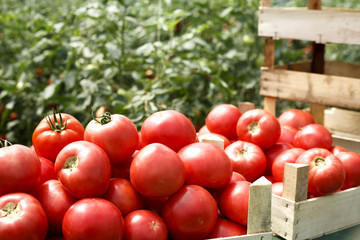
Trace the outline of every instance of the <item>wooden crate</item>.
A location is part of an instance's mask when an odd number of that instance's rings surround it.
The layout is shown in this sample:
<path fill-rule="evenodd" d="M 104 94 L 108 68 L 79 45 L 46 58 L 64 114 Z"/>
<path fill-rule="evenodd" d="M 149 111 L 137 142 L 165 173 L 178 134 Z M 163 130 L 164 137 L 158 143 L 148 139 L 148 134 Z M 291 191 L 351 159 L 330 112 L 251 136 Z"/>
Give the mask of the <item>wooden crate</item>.
<path fill-rule="evenodd" d="M 264 109 L 275 115 L 276 100 L 288 100 L 309 103 L 309 111 L 314 118 L 315 122 L 323 125 L 329 129 L 333 135 L 334 145 L 344 146 L 351 151 L 360 153 L 360 117 L 360 65 L 324 60 L 325 43 L 360 44 L 360 11 L 354 10 L 330 9 L 321 9 L 321 0 L 308 0 L 308 8 L 271 8 L 271 0 L 262 0 L 259 14 L 258 35 L 265 38 L 265 61 L 264 66 L 261 70 L 260 85 L 260 93 L 264 98 Z M 292 39 L 313 41 L 313 56 L 311 61 L 299 62 L 281 66 L 274 66 L 274 42 L 278 39 Z"/>
<path fill-rule="evenodd" d="M 273 195 L 272 200 L 272 231 L 283 238 L 301 240 L 315 238 L 347 228 L 356 225 L 360 224 L 360 187 L 353 188 L 325 196 L 310 199 L 306 199 L 307 195 L 307 191 L 308 165 L 300 164 L 291 164 L 287 163 L 285 167 L 283 197 Z"/>

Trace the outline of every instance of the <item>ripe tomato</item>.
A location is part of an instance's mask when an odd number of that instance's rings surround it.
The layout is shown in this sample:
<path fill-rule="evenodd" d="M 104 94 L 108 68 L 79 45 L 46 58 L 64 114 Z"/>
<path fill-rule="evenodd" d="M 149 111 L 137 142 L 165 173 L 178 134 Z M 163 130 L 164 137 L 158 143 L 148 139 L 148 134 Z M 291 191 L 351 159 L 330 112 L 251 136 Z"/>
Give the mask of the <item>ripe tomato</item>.
<path fill-rule="evenodd" d="M 73 204 L 64 215 L 62 226 L 65 239 L 70 240 L 89 240 L 93 239 L 96 240 L 100 239 L 113 240 L 118 240 L 123 238 L 124 232 L 124 221 L 120 210 L 113 204 L 107 200 L 100 198 L 84 198 Z"/>
<path fill-rule="evenodd" d="M 76 198 L 95 197 L 100 197 L 106 192 L 109 185 L 111 173 L 110 164 L 109 160 L 104 150 L 95 144 L 87 141 L 78 141 L 69 144 L 62 149 L 56 158 L 55 167 L 55 171 L 59 180 L 67 191 Z"/>
<path fill-rule="evenodd" d="M 234 171 L 239 173 L 244 176 L 246 180 L 251 182 L 262 176 L 266 168 L 266 158 L 262 149 L 256 145 L 252 143 L 238 140 L 232 143 L 224 150 L 227 156 L 230 158 L 233 170 Z"/>
<path fill-rule="evenodd" d="M 289 143 L 293 145 L 294 143 L 294 138 L 298 130 L 298 129 L 295 128 L 290 126 L 285 125 L 281 125 L 281 134 L 278 140 L 278 142 L 285 142 Z"/>
<path fill-rule="evenodd" d="M 41 164 L 39 158 L 34 151 L 27 147 L 23 145 L 17 144 L 9 146 L 0 148 L 0 196 L 7 193 L 16 192 L 25 192 L 29 193 L 36 188 L 40 181 L 41 171 Z"/>
<path fill-rule="evenodd" d="M 153 143 L 144 147 L 137 153 L 132 162 L 130 168 L 130 181 L 136 191 L 145 196 L 160 197 L 165 197 L 174 193 L 182 187 L 185 181 L 185 167 L 178 154 L 170 148 L 160 143 Z"/>
<path fill-rule="evenodd" d="M 54 162 L 57 156 L 61 149 L 70 143 L 76 141 L 83 140 L 84 134 L 84 128 L 80 122 L 74 117 L 68 114 L 64 113 L 57 113 L 53 112 L 55 113 L 46 117 L 42 120 L 40 122 L 35 129 L 32 136 L 32 142 L 35 150 L 38 156 L 46 158 Z"/>
<path fill-rule="evenodd" d="M 233 139 L 237 138 L 237 134 L 236 130 L 237 122 L 241 115 L 240 109 L 231 104 L 221 104 L 216 106 L 207 114 L 206 118 L 205 123 L 209 131 L 215 133 L 220 134 L 228 138 L 229 139 Z"/>
<path fill-rule="evenodd" d="M 247 224 L 248 216 L 248 206 L 249 198 L 250 182 L 246 181 L 238 181 L 229 184 L 223 191 L 220 196 L 218 204 L 220 212 L 226 217 L 244 226 L 248 225 Z"/>
<path fill-rule="evenodd" d="M 241 174 L 237 172 L 233 171 L 232 176 L 232 177 L 229 183 L 231 182 L 240 181 L 246 181 L 245 177 Z"/>
<path fill-rule="evenodd" d="M 160 216 L 153 212 L 148 210 L 137 210 L 130 213 L 124 218 L 125 228 L 125 233 L 124 238 L 128 240 L 167 240 L 168 236 L 168 231 L 167 226 L 164 220 Z"/>
<path fill-rule="evenodd" d="M 77 200 L 64 189 L 61 184 L 59 180 L 48 180 L 40 186 L 37 198 L 41 204 L 47 216 L 49 233 L 58 234 L 62 234 L 62 221 L 64 216 L 66 212 Z"/>
<path fill-rule="evenodd" d="M 333 141 L 332 136 L 329 130 L 323 126 L 319 124 L 309 124 L 304 127 L 298 131 L 294 138 L 294 146 L 297 147 L 302 148 L 306 150 L 313 148 L 320 148 L 329 149 L 332 147 Z"/>
<path fill-rule="evenodd" d="M 35 239 L 44 240 L 46 236 L 48 228 L 48 224 L 46 215 L 41 205 L 37 199 L 30 195 L 25 193 L 10 193 L 0 197 L 0 210 L 1 214 L 0 221 L 0 232 L 1 240 L 27 240 L 30 238 Z"/>
<path fill-rule="evenodd" d="M 281 132 L 280 124 L 275 116 L 266 111 L 262 109 L 252 109 L 245 112 L 239 119 L 237 126 L 237 131 L 238 139 L 244 141 L 250 142 L 255 144 L 264 150 L 269 148 L 275 144 L 278 140 L 280 136 Z"/>
<path fill-rule="evenodd" d="M 57 175 L 55 173 L 54 168 L 55 166 L 54 162 L 51 161 L 43 157 L 39 157 L 41 165 L 41 170 L 40 185 L 48 180 L 53 179 L 57 179 Z"/>
<path fill-rule="evenodd" d="M 111 114 L 107 112 L 99 119 L 95 118 L 88 123 L 85 129 L 84 136 L 84 140 L 94 143 L 102 148 L 107 154 L 109 158 L 111 164 L 115 165 L 124 163 L 130 158 L 137 148 L 139 140 L 139 135 L 135 125 L 129 118 L 120 114 Z"/>
<path fill-rule="evenodd" d="M 305 111 L 298 109 L 291 109 L 284 111 L 278 118 L 279 122 L 281 125 L 285 125 L 293 127 L 297 129 L 300 129 L 309 124 L 313 124 L 314 122 L 312 115 Z"/>
<path fill-rule="evenodd" d="M 161 143 L 167 146 L 176 152 L 183 147 L 196 141 L 196 131 L 194 126 L 190 120 L 185 116 L 179 112 L 172 110 L 164 110 L 151 114 L 143 123 L 141 129 L 141 142 L 143 147 L 149 144 L 154 143 Z"/>
<path fill-rule="evenodd" d="M 348 152 L 348 150 L 344 147 L 336 145 L 334 146 L 333 146 L 329 149 L 336 157 L 338 153 L 343 152 Z"/>
<path fill-rule="evenodd" d="M 267 162 L 267 166 L 265 171 L 265 175 L 272 175 L 272 166 L 275 159 L 280 153 L 286 150 L 293 148 L 293 145 L 289 143 L 283 142 L 279 142 L 275 144 L 270 148 L 264 152 Z"/>
<path fill-rule="evenodd" d="M 274 182 L 276 183 L 272 183 L 272 194 L 279 195 L 277 196 L 282 196 L 283 190 L 283 182 Z"/>
<path fill-rule="evenodd" d="M 231 162 L 229 158 L 221 148 L 211 143 L 202 142 L 200 143 L 196 143 L 190 144 L 181 149 L 178 153 L 183 163 L 184 163 L 186 175 L 185 184 L 195 184 L 207 188 L 221 188 L 227 185 L 231 179 L 233 173 Z"/>
<path fill-rule="evenodd" d="M 120 178 L 111 178 L 110 183 L 108 190 L 103 197 L 111 202 L 117 206 L 121 212 L 124 217 L 131 212 L 140 209 L 144 207 L 144 200 L 142 196 L 134 189 L 129 180 Z"/>
<path fill-rule="evenodd" d="M 346 176 L 345 181 L 342 187 L 343 190 L 350 188 L 359 186 L 360 184 L 360 155 L 354 152 L 343 152 L 338 152 L 337 156 L 342 162 L 345 168 L 345 170 Z"/>
<path fill-rule="evenodd" d="M 316 196 L 320 196 L 329 194 L 334 193 L 339 190 L 342 186 L 345 180 L 345 169 L 343 163 L 328 150 L 321 148 L 313 148 L 306 151 L 300 155 L 297 159 L 295 163 L 309 164 L 309 173 L 308 192 Z"/>
<path fill-rule="evenodd" d="M 295 163 L 296 159 L 306 150 L 299 148 L 292 148 L 287 150 L 286 150 L 281 153 L 275 158 L 273 163 L 272 166 L 272 175 L 274 179 L 275 182 L 281 182 L 283 181 L 284 169 L 285 163 Z"/>
<path fill-rule="evenodd" d="M 221 238 L 246 235 L 247 233 L 247 229 L 246 227 L 239 224 L 228 219 L 220 217 L 218 217 L 216 224 L 213 229 L 211 233 L 205 239 Z"/>
<path fill-rule="evenodd" d="M 212 230 L 216 223 L 218 212 L 216 201 L 208 191 L 202 187 L 197 185 L 186 185 L 180 189 L 180 190 L 170 197 L 163 207 L 162 216 L 168 226 L 168 230 L 171 237 L 176 240 L 182 239 L 186 240 L 188 239 L 197 240 L 204 239 Z"/>
<path fill-rule="evenodd" d="M 210 132 L 206 125 L 204 125 L 199 129 L 198 134 L 199 135 L 200 135 L 204 133 L 210 133 Z"/>

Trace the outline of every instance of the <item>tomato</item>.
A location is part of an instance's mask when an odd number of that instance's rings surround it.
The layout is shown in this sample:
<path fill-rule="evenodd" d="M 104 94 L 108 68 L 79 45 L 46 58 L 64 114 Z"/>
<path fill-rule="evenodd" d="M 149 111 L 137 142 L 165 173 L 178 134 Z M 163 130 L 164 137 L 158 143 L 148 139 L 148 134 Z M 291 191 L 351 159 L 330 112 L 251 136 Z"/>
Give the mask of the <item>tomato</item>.
<path fill-rule="evenodd" d="M 41 185 L 38 194 L 37 198 L 41 204 L 47 216 L 48 224 L 48 229 L 50 233 L 57 234 L 62 234 L 62 221 L 64 216 L 66 212 L 77 200 L 64 189 L 61 184 L 60 181 L 51 179 L 47 181 Z"/>
<path fill-rule="evenodd" d="M 233 171 L 237 172 L 244 176 L 246 180 L 251 182 L 262 176 L 266 168 L 266 164 L 267 164 L 265 155 L 262 149 L 256 145 L 252 143 L 239 140 L 231 144 L 224 150 L 226 154 L 230 159 L 232 164 Z"/>
<path fill-rule="evenodd" d="M 88 123 L 85 129 L 84 136 L 84 140 L 94 143 L 102 148 L 107 154 L 109 158 L 111 164 L 117 165 L 126 162 L 130 158 L 137 148 L 139 140 L 139 135 L 135 125 L 129 118 L 120 114 L 111 114 L 107 112 L 99 119 L 95 118 Z"/>
<path fill-rule="evenodd" d="M 277 196 L 282 196 L 283 190 L 283 182 L 274 182 L 276 183 L 272 183 L 272 194 L 279 195 Z"/>
<path fill-rule="evenodd" d="M 39 158 L 34 151 L 29 148 L 23 145 L 17 144 L 9 146 L 0 148 L 0 196 L 7 193 L 16 192 L 26 192 L 28 193 L 34 190 L 40 181 L 41 171 L 41 164 Z"/>
<path fill-rule="evenodd" d="M 56 158 L 55 167 L 55 171 L 59 180 L 67 191 L 76 198 L 95 197 L 100 197 L 106 192 L 109 185 L 111 173 L 111 168 L 109 160 L 104 150 L 95 144 L 87 141 L 78 141 L 69 144 L 62 149 Z"/>
<path fill-rule="evenodd" d="M 309 124 L 311 124 L 315 123 L 313 118 L 311 114 L 305 111 L 298 109 L 289 109 L 280 114 L 278 118 L 279 122 L 281 125 L 285 125 L 293 127 L 296 129 L 300 129 Z"/>
<path fill-rule="evenodd" d="M 104 198 L 110 201 L 118 207 L 124 217 L 131 212 L 140 209 L 144 207 L 144 201 L 141 195 L 134 189 L 129 180 L 120 178 L 111 178 L 110 183 L 108 190 L 103 197 Z"/>
<path fill-rule="evenodd" d="M 343 163 L 328 150 L 321 148 L 313 148 L 306 151 L 300 155 L 297 159 L 295 163 L 309 164 L 309 173 L 308 192 L 318 196 L 334 193 L 339 190 L 342 186 L 345 180 L 345 169 Z"/>
<path fill-rule="evenodd" d="M 336 145 L 334 146 L 333 146 L 329 149 L 336 157 L 338 153 L 343 152 L 348 152 L 348 150 L 344 147 Z"/>
<path fill-rule="evenodd" d="M 198 134 L 199 135 L 206 133 L 210 133 L 210 132 L 206 125 L 204 125 L 199 129 Z"/>
<path fill-rule="evenodd" d="M 246 235 L 247 233 L 247 228 L 237 223 L 225 218 L 219 217 L 217 220 L 216 224 L 213 229 L 211 233 L 205 239 L 221 238 Z"/>
<path fill-rule="evenodd" d="M 293 148 L 286 150 L 281 153 L 275 158 L 273 163 L 272 166 L 272 174 L 275 182 L 281 182 L 283 181 L 284 169 L 285 163 L 295 163 L 296 159 L 306 150 L 299 148 Z"/>
<path fill-rule="evenodd" d="M 297 147 L 305 149 L 305 150 L 313 148 L 320 148 L 329 149 L 332 147 L 333 141 L 332 136 L 329 130 L 323 126 L 319 124 L 309 124 L 304 127 L 298 131 L 294 138 L 294 146 Z"/>
<path fill-rule="evenodd" d="M 247 224 L 248 218 L 248 206 L 249 198 L 250 182 L 246 181 L 238 181 L 229 184 L 223 191 L 220 196 L 218 204 L 221 214 L 230 219 L 244 226 L 248 225 Z"/>
<path fill-rule="evenodd" d="M 170 148 L 160 143 L 153 143 L 144 147 L 137 153 L 132 162 L 130 168 L 130 181 L 136 191 L 145 196 L 160 197 L 165 197 L 174 193 L 182 187 L 185 181 L 185 168 L 183 163 L 178 154 Z"/>
<path fill-rule="evenodd" d="M 245 177 L 241 174 L 237 172 L 233 171 L 232 176 L 232 177 L 229 183 L 231 182 L 240 181 L 246 181 Z"/>
<path fill-rule="evenodd" d="M 166 202 L 167 201 L 169 197 L 154 197 L 144 196 L 145 208 L 145 209 L 150 210 L 158 214 L 161 214 L 162 212 L 163 207 Z"/>
<path fill-rule="evenodd" d="M 170 197 L 163 207 L 162 216 L 168 227 L 169 235 L 176 240 L 183 239 L 185 240 L 190 239 L 194 240 L 203 239 L 211 232 L 216 223 L 218 212 L 216 201 L 208 191 L 202 187 L 197 185 L 186 185 L 180 189 L 180 190 Z"/>
<path fill-rule="evenodd" d="M 243 113 L 243 114 L 239 119 L 237 125 L 237 134 L 239 140 L 245 141 L 253 143 L 257 145 L 264 150 L 269 148 L 275 144 L 278 140 L 280 136 L 281 132 L 280 124 L 275 116 L 268 112 L 262 109 L 252 109 Z"/>
<path fill-rule="evenodd" d="M 293 145 L 294 139 L 295 136 L 298 130 L 298 129 L 295 128 L 290 126 L 285 125 L 281 125 L 281 134 L 278 140 L 278 142 L 285 142 L 289 143 Z"/>
<path fill-rule="evenodd" d="M 265 171 L 265 175 L 272 175 L 272 166 L 275 159 L 280 153 L 286 150 L 293 148 L 293 145 L 289 143 L 283 142 L 279 142 L 275 144 L 270 148 L 264 152 L 267 162 L 267 166 Z"/>
<path fill-rule="evenodd" d="M 147 118 L 146 118 L 142 125 L 141 130 L 141 139 L 142 147 L 152 143 L 161 143 L 167 146 L 176 152 L 186 145 L 190 144 L 195 142 L 197 137 L 195 128 L 191 121 L 185 116 L 179 112 L 172 110 L 165 110 L 154 113 Z"/>
<path fill-rule="evenodd" d="M 101 239 L 112 240 L 118 240 L 123 238 L 124 232 L 124 221 L 120 210 L 113 204 L 109 201 L 101 198 L 84 198 L 73 204 L 64 215 L 62 226 L 65 239 L 70 240 L 89 240 L 93 239 L 96 240 Z"/>
<path fill-rule="evenodd" d="M 54 162 L 57 156 L 61 149 L 70 143 L 76 141 L 83 140 L 84 134 L 84 128 L 80 122 L 76 118 L 71 115 L 64 113 L 55 113 L 46 117 L 42 120 L 40 122 L 35 129 L 32 136 L 32 142 L 35 150 L 38 156 L 46 158 Z"/>
<path fill-rule="evenodd" d="M 342 187 L 343 190 L 350 188 L 359 186 L 360 184 L 360 155 L 354 152 L 344 152 L 344 151 L 338 153 L 336 157 L 340 159 L 344 166 L 346 175 L 345 181 Z"/>
<path fill-rule="evenodd" d="M 198 134 L 198 138 L 199 142 L 202 142 L 202 139 L 208 139 L 218 141 L 223 141 L 224 143 L 224 148 L 225 148 L 230 144 L 230 140 L 226 137 L 222 135 L 215 133 L 201 133 L 203 134 Z"/>
<path fill-rule="evenodd" d="M 1 214 L 0 221 L 0 232 L 1 240 L 28 240 L 31 236 L 31 239 L 37 239 L 41 240 L 45 239 L 47 233 L 48 227 L 47 218 L 45 213 L 41 205 L 37 199 L 30 195 L 25 193 L 10 193 L 0 197 L 0 210 Z"/>
<path fill-rule="evenodd" d="M 195 184 L 207 188 L 221 188 L 227 185 L 231 179 L 233 173 L 231 162 L 229 158 L 221 148 L 211 143 L 202 142 L 200 143 L 194 143 L 186 146 L 179 151 L 178 154 L 183 162 L 184 163 L 186 175 L 185 184 Z"/>
<path fill-rule="evenodd" d="M 206 118 L 205 123 L 209 131 L 215 133 L 220 134 L 228 138 L 229 139 L 236 139 L 237 135 L 236 128 L 239 117 L 240 118 L 241 114 L 240 109 L 231 104 L 221 104 L 216 106 L 207 114 Z"/>
<path fill-rule="evenodd" d="M 167 240 L 168 236 L 168 231 L 167 226 L 164 220 L 160 216 L 153 212 L 148 210 L 137 210 L 127 215 L 124 219 L 125 227 L 125 233 L 124 238 L 128 240 Z"/>

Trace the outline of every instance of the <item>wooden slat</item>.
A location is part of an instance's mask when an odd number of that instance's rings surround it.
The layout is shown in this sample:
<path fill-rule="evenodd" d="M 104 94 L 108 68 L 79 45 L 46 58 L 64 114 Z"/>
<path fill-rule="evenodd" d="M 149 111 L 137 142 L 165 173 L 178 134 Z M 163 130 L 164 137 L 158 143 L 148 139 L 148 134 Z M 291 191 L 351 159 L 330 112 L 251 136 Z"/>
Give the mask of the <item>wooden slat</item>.
<path fill-rule="evenodd" d="M 259 14 L 258 35 L 261 37 L 271 37 L 275 39 L 293 39 L 313 41 L 319 43 L 335 43 L 356 44 L 360 44 L 360 11 L 353 11 L 334 9 L 312 10 L 296 8 L 272 8 L 260 7 Z"/>
<path fill-rule="evenodd" d="M 260 95 L 294 101 L 314 103 L 330 106 L 360 110 L 360 80 L 355 78 L 351 78 L 321 74 L 307 73 L 292 71 L 261 68 L 261 72 Z"/>
<path fill-rule="evenodd" d="M 336 108 L 330 108 L 325 111 L 325 121 L 324 126 L 328 129 L 333 133 L 338 133 L 350 134 L 358 137 L 360 142 L 360 112 Z"/>
<path fill-rule="evenodd" d="M 271 232 L 267 232 L 265 233 L 251 234 L 240 236 L 228 237 L 220 238 L 210 239 L 213 240 L 273 240 L 273 233 Z"/>
<path fill-rule="evenodd" d="M 284 183 L 283 191 L 282 195 L 283 197 L 296 202 L 305 200 L 307 199 L 308 181 L 309 165 L 307 164 L 302 164 L 286 163 L 284 167 L 284 176 L 283 185 Z"/>
<path fill-rule="evenodd" d="M 305 61 L 301 61 L 293 63 L 291 63 L 283 65 L 278 65 L 274 67 L 275 69 L 284 70 L 290 70 L 304 72 L 311 72 L 311 61 L 309 60 Z"/>

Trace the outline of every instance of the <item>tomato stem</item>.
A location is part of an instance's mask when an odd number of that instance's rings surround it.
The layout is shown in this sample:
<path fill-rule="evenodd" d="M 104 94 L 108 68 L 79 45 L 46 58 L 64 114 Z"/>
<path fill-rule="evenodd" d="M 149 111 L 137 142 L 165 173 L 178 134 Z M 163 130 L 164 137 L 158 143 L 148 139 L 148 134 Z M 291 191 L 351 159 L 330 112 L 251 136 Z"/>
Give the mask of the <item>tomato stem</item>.
<path fill-rule="evenodd" d="M 57 111 L 53 109 L 53 119 L 54 121 L 51 120 L 50 116 L 48 116 L 47 115 L 46 120 L 49 126 L 52 130 L 56 132 L 60 132 L 66 129 L 67 123 L 67 121 L 63 122 L 62 116 L 60 112 L 55 112 Z M 56 114 L 59 114 L 59 122 L 57 119 Z"/>
<path fill-rule="evenodd" d="M 1 215 L 0 217 L 5 217 L 14 218 L 19 214 L 20 210 L 19 206 L 17 204 L 10 202 L 6 204 L 3 209 L 0 210 L 1 211 Z"/>
<path fill-rule="evenodd" d="M 78 164 L 78 158 L 77 156 L 73 156 L 68 158 L 67 159 L 65 163 L 63 168 L 69 170 L 67 171 L 71 172 L 75 169 L 73 168 L 77 168 Z"/>
<path fill-rule="evenodd" d="M 252 122 L 248 125 L 248 131 L 253 134 L 257 134 L 255 133 L 259 132 L 260 128 L 259 123 L 254 121 Z"/>
<path fill-rule="evenodd" d="M 111 113 L 107 111 L 108 112 L 106 112 L 102 115 L 100 116 L 100 120 L 95 116 L 94 111 L 92 111 L 92 115 L 93 119 L 94 120 L 100 124 L 103 125 L 108 123 L 111 122 Z"/>
<path fill-rule="evenodd" d="M 7 147 L 12 145 L 8 140 L 4 139 L 1 139 L 0 137 L 0 148 L 5 147 Z"/>
<path fill-rule="evenodd" d="M 322 166 L 326 165 L 326 162 L 324 158 L 319 156 L 316 156 L 314 160 L 315 166 L 320 167 L 324 167 Z"/>

